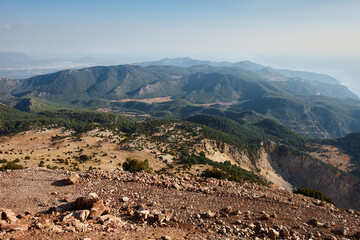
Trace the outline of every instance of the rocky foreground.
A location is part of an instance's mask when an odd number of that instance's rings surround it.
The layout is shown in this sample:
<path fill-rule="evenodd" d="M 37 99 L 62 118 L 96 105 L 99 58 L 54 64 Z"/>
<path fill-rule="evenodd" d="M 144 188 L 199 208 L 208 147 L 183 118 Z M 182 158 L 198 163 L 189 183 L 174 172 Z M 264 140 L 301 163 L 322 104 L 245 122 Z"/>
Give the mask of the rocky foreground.
<path fill-rule="evenodd" d="M 12 171 L 0 172 L 0 239 L 311 239 L 360 239 L 360 213 L 350 209 L 342 210 L 330 204 L 289 192 L 251 184 L 240 184 L 221 180 L 201 178 L 185 178 L 153 175 L 142 173 L 133 174 L 124 171 L 102 172 L 79 172 L 78 175 L 67 171 L 57 171 L 38 168 Z"/>

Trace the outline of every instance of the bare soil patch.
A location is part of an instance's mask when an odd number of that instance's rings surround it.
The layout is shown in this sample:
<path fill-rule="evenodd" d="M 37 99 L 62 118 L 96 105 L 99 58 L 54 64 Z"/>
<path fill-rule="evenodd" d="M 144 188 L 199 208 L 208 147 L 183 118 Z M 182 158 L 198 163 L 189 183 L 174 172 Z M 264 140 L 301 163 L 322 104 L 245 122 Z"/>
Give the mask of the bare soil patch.
<path fill-rule="evenodd" d="M 314 157 L 341 170 L 345 172 L 347 172 L 351 171 L 353 166 L 354 166 L 351 162 L 351 157 L 343 152 L 342 150 L 334 146 L 328 145 L 314 144 L 310 146 L 317 149 L 317 151 L 313 151 L 309 154 Z"/>
<path fill-rule="evenodd" d="M 111 102 L 128 102 L 133 101 L 142 102 L 150 104 L 155 103 L 160 103 L 174 101 L 171 98 L 171 96 L 169 96 L 165 97 L 150 98 L 144 99 L 132 99 L 126 98 L 128 99 L 115 100 L 111 100 Z"/>

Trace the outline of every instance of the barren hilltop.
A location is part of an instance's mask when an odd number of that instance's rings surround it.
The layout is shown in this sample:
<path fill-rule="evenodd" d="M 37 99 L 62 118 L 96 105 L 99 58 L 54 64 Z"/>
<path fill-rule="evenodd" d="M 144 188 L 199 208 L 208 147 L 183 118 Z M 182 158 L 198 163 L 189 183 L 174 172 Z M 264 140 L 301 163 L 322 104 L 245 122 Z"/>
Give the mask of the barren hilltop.
<path fill-rule="evenodd" d="M 224 180 L 198 177 L 194 178 L 147 174 L 142 172 L 134 174 L 124 171 L 101 171 L 72 173 L 67 171 L 34 168 L 21 170 L 0 172 L 1 212 L 0 239 L 360 239 L 360 213 L 353 210 L 343 210 L 322 201 L 289 192 L 248 183 L 241 184 Z"/>

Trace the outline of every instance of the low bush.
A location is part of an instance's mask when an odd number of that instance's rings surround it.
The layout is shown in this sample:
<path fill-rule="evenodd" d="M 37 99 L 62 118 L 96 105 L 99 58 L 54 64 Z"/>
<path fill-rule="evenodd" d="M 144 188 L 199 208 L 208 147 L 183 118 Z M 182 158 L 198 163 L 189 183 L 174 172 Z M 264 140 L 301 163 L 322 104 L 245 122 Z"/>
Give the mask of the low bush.
<path fill-rule="evenodd" d="M 152 172 L 152 170 L 149 165 L 149 160 L 147 159 L 143 160 L 145 161 L 140 161 L 134 158 L 126 158 L 126 160 L 122 165 L 123 169 L 132 173 L 140 172 L 143 171 L 148 173 Z"/>
<path fill-rule="evenodd" d="M 310 197 L 324 201 L 329 203 L 333 203 L 332 200 L 323 195 L 322 193 L 314 189 L 308 188 L 298 188 L 293 192 L 295 193 Z"/>
<path fill-rule="evenodd" d="M 11 162 L 6 162 L 8 163 L 4 164 L 0 167 L 0 171 L 8 170 L 23 169 L 25 168 L 21 165 L 16 163 L 16 161 L 9 161 Z"/>
<path fill-rule="evenodd" d="M 81 155 L 80 155 L 78 159 L 80 163 L 82 163 L 90 159 L 91 158 L 87 155 L 83 155 L 85 154 Z"/>
<path fill-rule="evenodd" d="M 202 174 L 201 176 L 209 178 L 224 179 L 226 179 L 230 176 L 224 172 L 218 169 L 214 169 L 210 170 L 211 169 L 206 169 Z"/>

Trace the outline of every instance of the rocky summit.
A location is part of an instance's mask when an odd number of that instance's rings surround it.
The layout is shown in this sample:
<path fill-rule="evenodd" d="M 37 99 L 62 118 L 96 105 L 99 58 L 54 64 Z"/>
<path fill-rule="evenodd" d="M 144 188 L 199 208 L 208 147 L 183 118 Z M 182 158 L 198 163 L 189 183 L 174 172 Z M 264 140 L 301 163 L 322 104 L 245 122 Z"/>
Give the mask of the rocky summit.
<path fill-rule="evenodd" d="M 350 209 L 340 209 L 331 204 L 290 192 L 249 183 L 239 183 L 209 178 L 196 177 L 196 178 L 148 174 L 143 172 L 134 174 L 124 171 L 98 171 L 78 172 L 77 176 L 68 171 L 51 170 L 43 168 L 30 168 L 21 170 L 0 172 L 0 239 L 7 239 L 207 239 L 360 239 L 360 212 Z M 73 184 L 68 183 L 74 178 L 78 179 Z"/>

